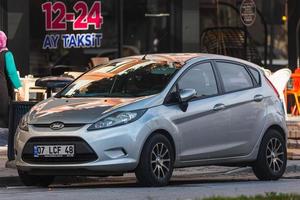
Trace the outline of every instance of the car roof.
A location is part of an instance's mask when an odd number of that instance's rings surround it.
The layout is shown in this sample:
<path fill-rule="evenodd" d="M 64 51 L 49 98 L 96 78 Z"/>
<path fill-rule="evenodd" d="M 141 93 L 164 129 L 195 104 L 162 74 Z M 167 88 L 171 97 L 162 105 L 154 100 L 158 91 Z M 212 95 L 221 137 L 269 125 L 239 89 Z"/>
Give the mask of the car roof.
<path fill-rule="evenodd" d="M 130 58 L 144 59 L 151 60 L 162 60 L 172 62 L 186 62 L 191 59 L 198 57 L 204 57 L 204 54 L 196 53 L 163 53 L 161 54 L 149 54 L 143 55 L 131 56 Z"/>
<path fill-rule="evenodd" d="M 133 59 L 134 60 L 145 60 L 166 61 L 170 63 L 178 62 L 179 63 L 180 63 L 182 67 L 183 65 L 191 63 L 192 64 L 196 62 L 200 62 L 202 61 L 214 59 L 215 60 L 222 60 L 230 62 L 236 62 L 258 69 L 259 71 L 263 71 L 261 69 L 262 67 L 248 61 L 233 57 L 221 55 L 214 54 L 200 53 L 160 53 L 158 54 L 147 54 L 124 57 L 112 60 L 110 61 L 113 62 L 121 62 L 127 60 Z"/>
<path fill-rule="evenodd" d="M 186 63 L 191 61 L 192 62 L 210 59 L 218 59 L 223 60 L 240 62 L 241 63 L 252 66 L 253 67 L 259 67 L 259 66 L 253 63 L 249 62 L 248 61 L 233 57 L 220 55 L 215 54 L 199 53 L 163 53 L 161 54 L 154 54 L 140 55 L 128 57 L 126 58 L 134 58 L 141 59 L 144 57 L 148 60 L 154 59 L 155 60 L 166 60 L 170 62 L 175 62 Z"/>

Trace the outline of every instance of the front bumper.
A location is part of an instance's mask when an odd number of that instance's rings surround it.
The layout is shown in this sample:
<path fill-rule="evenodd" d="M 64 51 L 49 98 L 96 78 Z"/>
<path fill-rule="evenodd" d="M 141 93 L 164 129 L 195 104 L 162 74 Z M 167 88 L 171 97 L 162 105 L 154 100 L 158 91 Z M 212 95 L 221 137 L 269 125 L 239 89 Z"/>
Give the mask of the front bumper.
<path fill-rule="evenodd" d="M 145 140 L 150 131 L 150 129 L 142 123 L 137 121 L 130 124 L 112 128 L 105 129 L 97 131 L 86 131 L 90 124 L 78 128 L 65 128 L 58 131 L 54 131 L 49 128 L 43 127 L 43 128 L 30 125 L 29 128 L 29 133 L 19 129 L 17 131 L 15 141 L 16 165 L 19 170 L 26 171 L 31 174 L 42 174 L 71 175 L 91 175 L 112 174 L 110 175 L 133 171 L 137 166 L 139 161 L 139 157 Z M 74 137 L 86 144 L 94 155 L 86 160 L 69 160 L 59 159 L 46 161 L 34 159 L 34 157 L 30 155 L 30 150 L 34 144 L 47 144 L 49 145 L 64 144 L 64 142 L 71 144 L 75 143 L 75 150 L 77 145 L 74 140 Z"/>

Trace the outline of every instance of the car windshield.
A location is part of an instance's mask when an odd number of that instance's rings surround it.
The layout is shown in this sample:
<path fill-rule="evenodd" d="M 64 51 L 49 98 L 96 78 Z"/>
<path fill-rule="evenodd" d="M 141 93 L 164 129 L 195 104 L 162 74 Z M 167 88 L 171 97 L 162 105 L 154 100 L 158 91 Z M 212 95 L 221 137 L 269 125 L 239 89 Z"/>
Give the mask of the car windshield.
<path fill-rule="evenodd" d="M 58 94 L 59 97 L 138 97 L 152 95 L 159 93 L 163 90 L 176 72 L 182 67 L 182 63 L 165 61 L 160 59 L 161 60 L 126 59 L 120 59 L 122 60 L 113 61 L 106 65 L 94 68 L 80 77 Z"/>

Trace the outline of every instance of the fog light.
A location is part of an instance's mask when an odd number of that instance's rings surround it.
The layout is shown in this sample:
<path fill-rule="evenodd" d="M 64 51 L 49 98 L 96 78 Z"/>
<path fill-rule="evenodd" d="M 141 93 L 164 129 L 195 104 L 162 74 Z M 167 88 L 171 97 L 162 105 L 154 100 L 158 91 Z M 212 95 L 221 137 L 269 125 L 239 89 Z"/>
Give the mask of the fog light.
<path fill-rule="evenodd" d="M 127 152 L 122 148 L 113 148 L 115 149 L 110 149 L 105 151 L 105 155 L 113 159 L 115 159 L 123 157 L 127 155 Z"/>

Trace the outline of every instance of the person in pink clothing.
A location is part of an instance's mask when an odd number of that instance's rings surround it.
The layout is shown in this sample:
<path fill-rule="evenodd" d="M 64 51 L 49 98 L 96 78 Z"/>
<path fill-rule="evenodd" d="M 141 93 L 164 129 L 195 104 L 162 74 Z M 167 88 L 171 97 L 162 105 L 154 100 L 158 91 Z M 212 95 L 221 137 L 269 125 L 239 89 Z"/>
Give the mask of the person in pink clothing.
<path fill-rule="evenodd" d="M 8 126 L 9 108 L 9 104 L 12 99 L 13 101 L 14 93 L 14 89 L 21 91 L 20 89 L 22 85 L 19 77 L 17 73 L 16 66 L 14 60 L 13 54 L 9 51 L 6 45 L 7 45 L 7 37 L 5 33 L 1 31 L 0 32 L 0 103 L 0 128 L 7 128 Z"/>
<path fill-rule="evenodd" d="M 0 31 L 0 52 L 5 51 L 3 50 L 8 50 L 6 46 L 7 41 L 7 37 L 3 31 Z"/>

